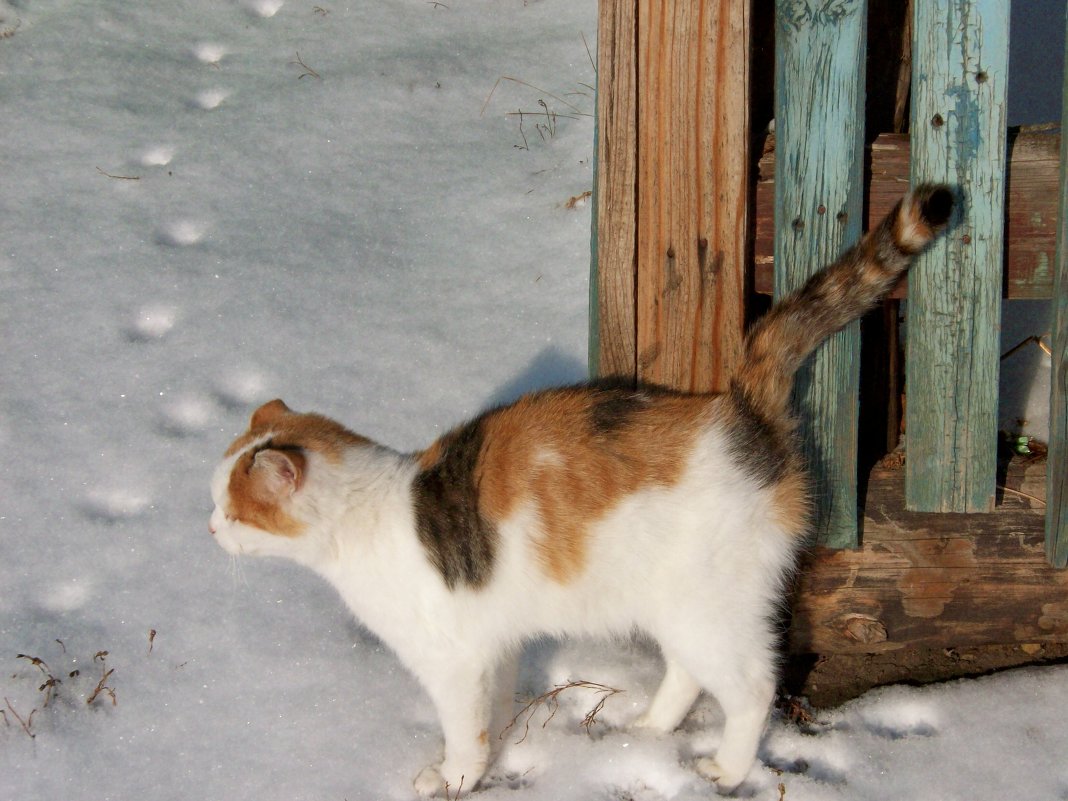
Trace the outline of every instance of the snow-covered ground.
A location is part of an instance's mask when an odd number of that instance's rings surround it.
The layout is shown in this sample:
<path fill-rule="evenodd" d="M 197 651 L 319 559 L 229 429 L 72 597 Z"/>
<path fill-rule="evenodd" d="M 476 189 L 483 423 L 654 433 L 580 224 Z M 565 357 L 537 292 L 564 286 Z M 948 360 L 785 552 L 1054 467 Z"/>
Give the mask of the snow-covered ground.
<path fill-rule="evenodd" d="M 0 417 L 0 680 L 0 799 L 408 799 L 412 777 L 440 748 L 437 721 L 420 689 L 389 653 L 352 621 L 327 585 L 291 564 L 229 560 L 207 535 L 208 479 L 215 460 L 256 403 L 280 394 L 295 408 L 319 410 L 399 449 L 415 448 L 489 403 L 585 375 L 589 208 L 580 198 L 592 186 L 592 63 L 594 0 L 389 0 L 338 2 L 189 0 L 179 3 L 55 0 L 0 0 L 0 316 L 2 327 Z M 892 688 L 870 694 L 804 728 L 776 719 L 743 794 L 762 799 L 1068 799 L 1068 668 L 1025 671 L 927 689 Z M 529 648 L 520 688 L 530 696 L 577 679 L 624 690 L 607 698 L 590 735 L 578 724 L 599 698 L 591 690 L 564 690 L 558 714 L 542 729 L 547 709 L 504 734 L 504 753 L 481 796 L 487 799 L 696 799 L 710 796 L 689 763 L 717 743 L 718 711 L 704 700 L 676 736 L 658 738 L 626 731 L 659 678 L 658 656 L 644 643 L 544 643 Z"/>

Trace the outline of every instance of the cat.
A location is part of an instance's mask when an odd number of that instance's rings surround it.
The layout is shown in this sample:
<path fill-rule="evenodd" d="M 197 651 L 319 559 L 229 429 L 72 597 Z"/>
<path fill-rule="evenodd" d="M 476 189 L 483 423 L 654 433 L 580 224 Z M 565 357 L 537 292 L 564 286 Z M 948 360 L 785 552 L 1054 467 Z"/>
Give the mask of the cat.
<path fill-rule="evenodd" d="M 277 399 L 254 411 L 247 431 L 233 442 L 213 475 L 210 531 L 230 554 L 281 555 L 314 569 L 333 584 L 356 617 L 388 645 L 421 682 L 436 708 L 445 738 L 444 758 L 415 776 L 415 789 L 425 797 L 474 790 L 491 761 L 491 718 L 512 700 L 517 652 L 524 641 L 541 635 L 644 633 L 658 641 L 667 668 L 661 686 L 635 725 L 663 733 L 677 728 L 702 689 L 713 695 L 725 713 L 725 730 L 716 755 L 697 759 L 695 769 L 726 793 L 736 788 L 751 770 L 771 708 L 777 681 L 776 611 L 808 528 L 809 502 L 805 472 L 796 448 L 790 400 L 795 372 L 821 341 L 880 301 L 948 221 L 955 202 L 949 188 L 926 184 L 907 194 L 881 223 L 832 264 L 770 310 L 752 327 L 728 391 L 719 395 L 689 394 L 611 380 L 535 392 L 459 426 L 417 454 L 396 453 L 321 415 L 295 412 Z"/>

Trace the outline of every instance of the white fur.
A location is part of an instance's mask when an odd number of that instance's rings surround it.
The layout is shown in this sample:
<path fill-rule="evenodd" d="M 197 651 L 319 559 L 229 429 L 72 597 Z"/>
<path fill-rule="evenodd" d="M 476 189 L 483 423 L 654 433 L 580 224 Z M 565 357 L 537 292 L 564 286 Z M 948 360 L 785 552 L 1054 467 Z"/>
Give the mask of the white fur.
<path fill-rule="evenodd" d="M 647 633 L 660 643 L 668 666 L 662 687 L 636 725 L 667 732 L 679 725 L 702 687 L 714 695 L 727 714 L 723 743 L 714 759 L 699 759 L 697 769 L 727 791 L 742 783 L 753 764 L 775 689 L 775 642 L 771 627 L 783 577 L 792 565 L 797 538 L 776 524 L 768 491 L 756 488 L 729 458 L 720 433 L 711 428 L 697 441 L 681 479 L 674 487 L 646 489 L 627 497 L 591 527 L 583 573 L 564 585 L 553 581 L 540 567 L 535 544 L 542 533 L 534 506 L 521 507 L 499 527 L 500 541 L 489 584 L 479 589 L 448 588 L 417 538 L 410 485 L 419 468 L 412 458 L 372 446 L 351 448 L 342 465 L 311 455 L 305 485 L 295 494 L 290 512 L 308 526 L 301 537 L 275 536 L 226 519 L 224 514 L 227 478 L 236 456 L 220 464 L 212 485 L 217 507 L 210 522 L 221 546 L 230 552 L 287 556 L 314 569 L 333 583 L 355 615 L 393 649 L 406 666 L 419 678 L 435 703 L 446 739 L 445 760 L 420 772 L 415 787 L 423 796 L 474 789 L 490 761 L 491 721 L 495 709 L 512 698 L 514 655 L 522 641 L 539 635 Z M 564 458 L 545 452 L 542 462 Z"/>

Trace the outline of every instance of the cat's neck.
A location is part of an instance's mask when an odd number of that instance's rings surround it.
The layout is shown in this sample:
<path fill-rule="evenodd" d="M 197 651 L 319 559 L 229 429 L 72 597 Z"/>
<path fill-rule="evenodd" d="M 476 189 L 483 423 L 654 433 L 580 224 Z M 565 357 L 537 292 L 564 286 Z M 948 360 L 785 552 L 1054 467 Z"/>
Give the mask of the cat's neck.
<path fill-rule="evenodd" d="M 297 560 L 337 583 L 335 579 L 351 570 L 388 540 L 398 537 L 405 528 L 411 530 L 410 485 L 417 468 L 412 458 L 380 445 L 364 445 L 350 448 L 337 463 L 324 462 L 317 466 L 314 492 L 309 493 L 305 501 L 316 522 L 308 533 L 311 547 Z"/>
<path fill-rule="evenodd" d="M 400 649 L 404 642 L 394 642 L 397 632 L 409 630 L 418 624 L 417 611 L 446 601 L 448 593 L 428 559 L 416 531 L 411 486 L 420 469 L 417 457 L 377 447 L 369 452 L 347 456 L 336 486 L 339 498 L 343 499 L 343 509 L 323 527 L 329 546 L 320 550 L 324 557 L 308 565 L 334 585 L 355 616 L 377 634 Z"/>

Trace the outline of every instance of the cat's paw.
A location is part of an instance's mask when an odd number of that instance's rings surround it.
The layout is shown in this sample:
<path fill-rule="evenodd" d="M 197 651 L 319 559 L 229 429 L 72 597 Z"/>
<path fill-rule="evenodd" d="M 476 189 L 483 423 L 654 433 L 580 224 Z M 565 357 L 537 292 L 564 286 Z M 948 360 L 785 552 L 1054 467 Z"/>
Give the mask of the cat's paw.
<path fill-rule="evenodd" d="M 657 734 L 664 734 L 669 733 L 674 730 L 675 726 L 669 726 L 669 721 L 660 720 L 654 715 L 650 714 L 651 710 L 644 713 L 637 718 L 630 724 L 630 728 L 640 730 L 650 731 Z"/>
<path fill-rule="evenodd" d="M 413 783 L 416 791 L 421 798 L 431 798 L 445 795 L 446 785 L 445 781 L 441 774 L 437 765 L 431 765 L 423 769 L 415 778 Z"/>
<path fill-rule="evenodd" d="M 741 772 L 726 769 L 719 764 L 715 758 L 705 757 L 697 760 L 695 764 L 697 772 L 705 778 L 715 783 L 717 791 L 722 794 L 728 794 L 735 790 L 744 780 L 748 774 L 748 770 Z"/>
<path fill-rule="evenodd" d="M 441 765 L 432 765 L 423 769 L 416 777 L 414 781 L 414 788 L 419 795 L 424 798 L 432 798 L 441 797 L 452 801 L 468 793 L 473 787 L 468 787 L 462 775 L 455 781 L 451 782 L 443 776 Z"/>

